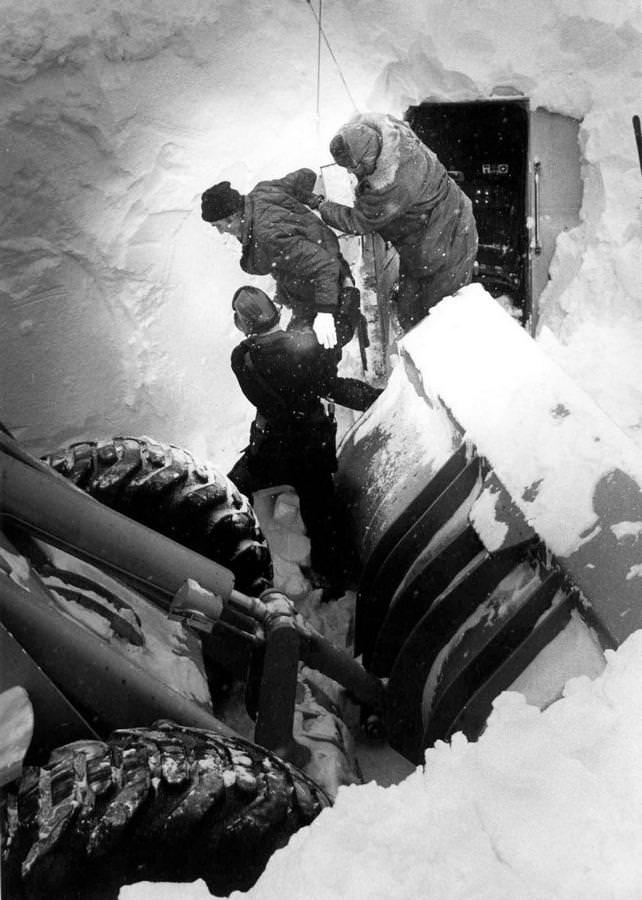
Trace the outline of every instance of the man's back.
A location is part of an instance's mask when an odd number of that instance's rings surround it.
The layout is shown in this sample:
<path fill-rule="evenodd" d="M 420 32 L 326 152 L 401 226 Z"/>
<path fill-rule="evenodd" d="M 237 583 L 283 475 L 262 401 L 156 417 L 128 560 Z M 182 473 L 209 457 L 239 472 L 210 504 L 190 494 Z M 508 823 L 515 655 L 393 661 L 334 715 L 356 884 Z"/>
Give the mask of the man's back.
<path fill-rule="evenodd" d="M 228 476 L 245 495 L 251 496 L 259 489 L 275 485 L 290 483 L 298 495 L 301 513 L 311 544 L 310 559 L 313 570 L 336 586 L 333 596 L 340 596 L 343 590 L 340 556 L 339 523 L 336 514 L 334 488 L 332 474 L 336 467 L 335 422 L 326 412 L 320 398 L 320 387 L 324 384 L 323 351 L 312 332 L 293 331 L 285 332 L 280 329 L 250 336 L 235 348 L 232 355 L 232 366 L 244 394 L 258 411 L 250 431 L 250 443 Z"/>
<path fill-rule="evenodd" d="M 286 420 L 304 416 L 317 416 L 324 411 L 319 398 L 330 399 L 341 405 L 357 410 L 366 410 L 382 391 L 358 379 L 338 377 L 336 355 L 320 346 L 312 330 L 277 331 L 251 336 L 236 347 L 232 354 L 232 368 L 246 397 L 267 420 Z"/>
<path fill-rule="evenodd" d="M 272 274 L 277 281 L 277 292 L 279 300 L 289 306 L 304 305 L 312 314 L 322 311 L 332 312 L 336 308 L 341 280 L 350 275 L 350 270 L 342 256 L 337 238 L 330 228 L 302 202 L 311 193 L 316 177 L 312 170 L 301 169 L 282 178 L 258 183 L 246 198 L 244 231 L 241 238 L 243 247 L 241 267 L 250 274 Z"/>
<path fill-rule="evenodd" d="M 232 368 L 246 397 L 267 420 L 294 418 L 301 415 L 311 415 L 321 411 L 320 397 L 328 392 L 330 385 L 327 357 L 312 331 L 287 331 L 279 330 L 248 337 L 235 348 L 232 354 Z"/>

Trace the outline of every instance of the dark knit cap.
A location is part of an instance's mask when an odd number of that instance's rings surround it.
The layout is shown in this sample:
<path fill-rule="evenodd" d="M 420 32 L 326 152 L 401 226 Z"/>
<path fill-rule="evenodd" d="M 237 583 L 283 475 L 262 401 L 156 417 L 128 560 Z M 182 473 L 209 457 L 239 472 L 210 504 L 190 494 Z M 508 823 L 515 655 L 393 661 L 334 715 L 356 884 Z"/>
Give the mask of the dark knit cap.
<path fill-rule="evenodd" d="M 232 188 L 229 181 L 224 181 L 211 187 L 202 194 L 201 201 L 202 218 L 207 222 L 214 222 L 228 217 L 241 208 L 242 204 L 242 197 L 240 193 Z"/>
<path fill-rule="evenodd" d="M 232 300 L 232 306 L 234 313 L 235 325 L 247 335 L 263 332 L 273 327 L 279 321 L 280 313 L 279 309 L 265 292 L 255 286 L 241 286 L 235 293 Z"/>

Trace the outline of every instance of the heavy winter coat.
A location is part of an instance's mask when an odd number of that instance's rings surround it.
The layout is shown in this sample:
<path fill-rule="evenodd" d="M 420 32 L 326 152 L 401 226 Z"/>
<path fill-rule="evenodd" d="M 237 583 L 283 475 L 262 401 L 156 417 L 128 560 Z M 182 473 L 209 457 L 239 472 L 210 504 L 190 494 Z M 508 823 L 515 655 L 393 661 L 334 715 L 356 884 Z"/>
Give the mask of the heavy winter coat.
<path fill-rule="evenodd" d="M 242 246 L 241 268 L 248 273 L 258 275 L 270 274 L 275 278 L 277 286 L 275 301 L 294 309 L 296 316 L 307 318 L 311 321 L 318 312 L 333 312 L 337 305 L 341 283 L 351 272 L 341 254 L 337 237 L 303 202 L 312 192 L 316 179 L 315 173 L 309 169 L 300 169 L 280 179 L 259 182 L 245 198 L 241 238 Z"/>
<path fill-rule="evenodd" d="M 360 115 L 338 131 L 346 146 L 353 149 L 353 159 L 359 163 L 358 150 L 364 125 L 371 127 L 381 139 L 381 149 L 372 172 L 361 177 L 356 188 L 354 209 L 326 200 L 319 205 L 319 212 L 326 223 L 340 231 L 359 234 L 378 232 L 384 240 L 391 242 L 400 254 L 400 276 L 431 282 L 433 299 L 439 299 L 469 281 L 477 249 L 477 233 L 470 200 L 450 177 L 439 159 L 415 134 L 407 124 L 387 114 Z"/>
<path fill-rule="evenodd" d="M 362 411 L 366 410 L 382 392 L 359 379 L 338 377 L 336 355 L 320 346 L 313 331 L 286 331 L 278 330 L 248 337 L 234 348 L 231 359 L 232 369 L 245 396 L 267 421 L 286 424 L 299 423 L 324 412 L 319 398 L 330 399 L 346 407 Z"/>
<path fill-rule="evenodd" d="M 336 468 L 335 421 L 328 416 L 320 399 L 331 386 L 335 368 L 334 357 L 320 347 L 313 332 L 279 331 L 249 337 L 238 345 L 232 353 L 232 368 L 244 394 L 257 410 L 257 416 L 251 427 L 249 445 L 228 475 L 242 493 L 251 496 L 260 489 L 279 484 L 290 484 L 298 494 L 301 512 L 311 543 L 311 562 L 317 573 L 331 576 L 337 563 L 339 545 L 332 473 Z"/>

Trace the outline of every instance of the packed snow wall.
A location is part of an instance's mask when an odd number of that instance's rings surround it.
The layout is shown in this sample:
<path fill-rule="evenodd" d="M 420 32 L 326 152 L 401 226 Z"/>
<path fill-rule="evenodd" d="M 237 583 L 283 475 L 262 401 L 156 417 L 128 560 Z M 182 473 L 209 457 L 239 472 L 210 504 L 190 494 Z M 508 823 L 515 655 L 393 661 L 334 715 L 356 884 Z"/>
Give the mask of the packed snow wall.
<path fill-rule="evenodd" d="M 535 105 L 578 118 L 586 188 L 581 227 L 561 239 L 542 307 L 542 336 L 549 351 L 583 381 L 616 421 L 633 433 L 640 427 L 642 338 L 636 262 L 640 257 L 640 227 L 635 208 L 639 180 L 630 126 L 640 45 L 640 12 L 635 1 L 579 9 L 573 0 L 553 0 L 538 8 L 522 0 L 507 9 L 505 3 L 388 2 L 324 3 L 322 40 L 314 17 L 315 5 L 299 0 L 250 3 L 152 0 L 143 7 L 129 0 L 96 5 L 88 0 L 67 0 L 49 7 L 30 0 L 4 6 L 0 34 L 0 131 L 2 142 L 0 238 L 2 420 L 33 450 L 48 449 L 80 437 L 144 432 L 189 448 L 225 466 L 245 444 L 250 412 L 229 371 L 229 355 L 237 337 L 228 310 L 233 289 L 248 280 L 238 267 L 239 251 L 233 239 L 223 240 L 200 221 L 199 195 L 211 183 L 228 178 L 243 192 L 262 178 L 277 177 L 302 164 L 317 168 L 329 161 L 328 138 L 357 108 L 404 113 L 408 106 L 429 99 L 472 100 L 489 96 L 496 85 L 512 85 Z"/>

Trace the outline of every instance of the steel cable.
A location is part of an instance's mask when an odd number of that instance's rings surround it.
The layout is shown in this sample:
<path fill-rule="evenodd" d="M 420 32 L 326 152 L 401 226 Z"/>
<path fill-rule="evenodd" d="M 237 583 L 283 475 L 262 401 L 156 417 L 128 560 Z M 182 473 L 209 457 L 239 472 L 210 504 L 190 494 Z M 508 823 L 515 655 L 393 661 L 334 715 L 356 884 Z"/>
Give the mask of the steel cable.
<path fill-rule="evenodd" d="M 319 13 L 317 13 L 312 5 L 311 0 L 305 0 L 317 23 L 319 36 L 318 41 L 317 78 L 317 116 L 319 116 L 320 92 L 320 59 L 321 37 L 325 43 L 338 72 L 347 94 L 352 104 L 355 111 L 359 111 L 348 85 L 345 77 L 322 25 L 322 0 L 319 0 Z"/>

